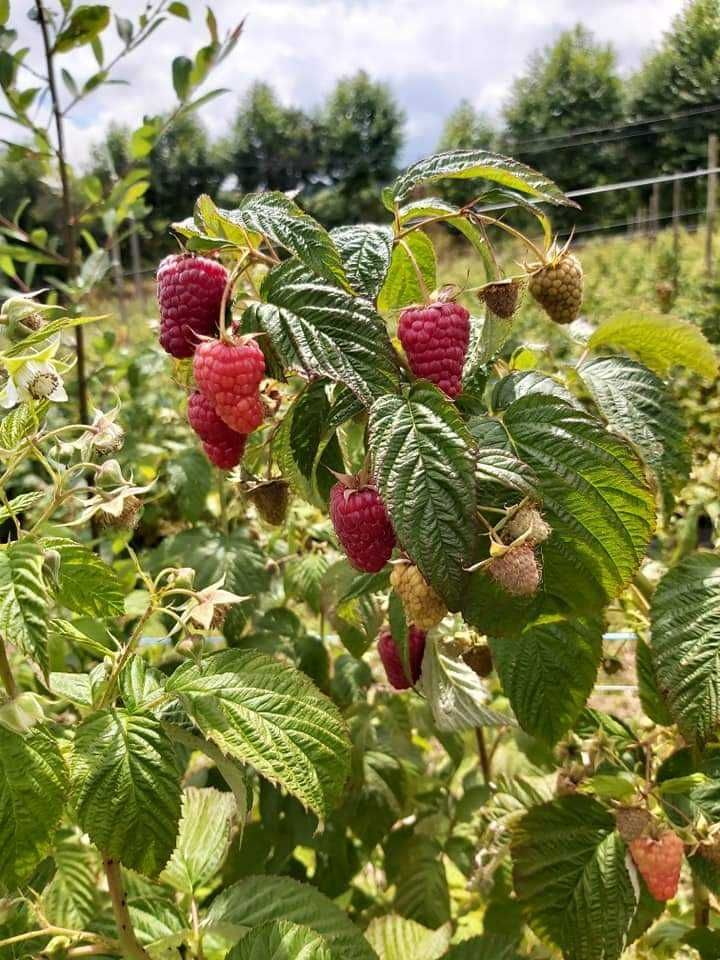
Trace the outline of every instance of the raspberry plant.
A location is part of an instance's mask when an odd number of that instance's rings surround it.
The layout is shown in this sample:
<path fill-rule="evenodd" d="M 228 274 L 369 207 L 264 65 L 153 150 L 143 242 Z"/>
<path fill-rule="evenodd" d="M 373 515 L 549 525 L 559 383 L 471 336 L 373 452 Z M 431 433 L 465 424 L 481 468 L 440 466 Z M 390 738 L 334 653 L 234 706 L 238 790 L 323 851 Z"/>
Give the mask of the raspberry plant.
<path fill-rule="evenodd" d="M 689 944 L 708 957 L 717 944 L 710 908 L 720 885 L 717 846 L 718 559 L 712 551 L 663 557 L 652 535 L 671 524 L 674 498 L 690 474 L 690 458 L 680 408 L 667 378 L 676 365 L 714 377 L 715 354 L 697 329 L 667 315 L 630 311 L 597 326 L 581 318 L 582 272 L 577 256 L 558 246 L 541 205 L 571 206 L 556 184 L 518 162 L 483 151 L 453 151 L 415 163 L 382 195 L 391 223 L 326 230 L 283 193 L 248 194 L 234 210 L 221 210 L 205 195 L 173 230 L 186 248 L 159 269 L 160 338 L 175 382 L 187 395 L 187 418 L 217 474 L 212 520 L 202 511 L 139 555 L 131 531 L 91 548 L 84 522 L 101 512 L 127 526 L 153 510 L 154 485 L 137 483 L 119 459 L 122 436 L 115 413 L 98 413 L 92 425 L 52 425 L 52 396 L 69 361 L 52 340 L 77 320 L 37 299 L 17 298 L 3 307 L 8 326 L 39 311 L 44 323 L 3 352 L 8 378 L 0 443 L 9 460 L 3 484 L 44 471 L 43 483 L 2 500 L 15 531 L 0 553 L 0 671 L 7 694 L 0 708 L 0 930 L 7 955 L 252 958 L 554 957 L 612 960 L 641 938 L 669 905 L 676 923 L 653 941 L 667 956 Z M 637 676 L 644 715 L 633 724 L 588 704 L 603 656 L 606 621 L 637 631 Z M 439 273 L 432 239 L 447 226 L 471 245 L 485 274 L 481 285 L 452 288 Z M 517 344 L 515 309 L 524 289 L 567 334 L 555 355 Z M 461 207 L 431 196 L 432 183 L 447 178 L 473 182 Z M 498 202 L 538 221 L 540 240 L 493 213 Z M 365 654 L 387 675 L 374 685 Z M 209 488 L 191 484 L 190 500 L 208 499 Z M 302 625 L 300 608 L 318 625 L 319 637 Z M 174 444 L 174 429 L 161 423 L 156 434 Z"/>

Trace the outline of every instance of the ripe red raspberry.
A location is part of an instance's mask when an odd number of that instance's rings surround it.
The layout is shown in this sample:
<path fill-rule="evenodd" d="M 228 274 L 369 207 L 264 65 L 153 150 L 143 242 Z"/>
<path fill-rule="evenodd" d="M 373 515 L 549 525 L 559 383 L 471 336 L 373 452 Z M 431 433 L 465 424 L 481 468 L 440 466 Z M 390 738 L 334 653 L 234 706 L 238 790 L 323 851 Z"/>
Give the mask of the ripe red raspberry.
<path fill-rule="evenodd" d="M 202 393 L 209 398 L 222 420 L 237 432 L 248 434 L 258 427 L 263 419 L 265 413 L 257 390 L 265 374 L 265 363 L 263 353 L 253 339 L 233 341 L 219 340 L 202 342 L 195 353 L 193 368 L 195 379 Z"/>
<path fill-rule="evenodd" d="M 396 690 L 403 690 L 415 685 L 420 677 L 427 634 L 411 624 L 408 634 L 408 653 L 411 678 L 406 675 L 400 652 L 389 629 L 385 628 L 380 632 L 378 639 L 378 651 L 389 682 Z"/>
<path fill-rule="evenodd" d="M 239 464 L 242 459 L 245 449 L 246 438 L 244 435 L 233 433 L 234 440 L 218 443 L 214 443 L 203 441 L 203 449 L 210 462 L 219 468 L 225 470 L 230 470 Z"/>
<path fill-rule="evenodd" d="M 372 487 L 360 485 L 355 488 L 342 480 L 331 488 L 329 513 L 337 535 L 352 565 L 365 572 L 379 572 L 389 559 L 395 544 L 395 535 L 384 505 L 377 490 Z"/>
<path fill-rule="evenodd" d="M 665 901 L 674 897 L 677 892 L 684 850 L 683 844 L 679 837 L 671 831 L 665 831 L 656 839 L 650 836 L 641 836 L 631 842 L 629 846 L 631 855 L 652 896 L 659 901 Z"/>
<path fill-rule="evenodd" d="M 238 433 L 230 428 L 218 415 L 211 401 L 205 395 L 198 391 L 194 391 L 190 396 L 188 401 L 187 416 L 189 424 L 201 440 L 208 443 L 218 445 L 231 443 L 237 438 Z"/>
<path fill-rule="evenodd" d="M 213 335 L 217 329 L 223 293 L 228 279 L 228 272 L 223 265 L 209 258 L 182 254 L 168 256 L 160 263 L 157 273 L 157 297 L 160 309 L 161 332 L 160 337 L 161 346 L 175 358 L 190 358 L 194 353 L 200 337 Z"/>
<path fill-rule="evenodd" d="M 470 334 L 469 312 L 462 306 L 454 302 L 439 302 L 421 307 L 411 307 L 402 311 L 399 322 L 398 335 L 406 354 L 413 375 L 432 381 L 452 399 L 462 391 L 461 377 Z"/>

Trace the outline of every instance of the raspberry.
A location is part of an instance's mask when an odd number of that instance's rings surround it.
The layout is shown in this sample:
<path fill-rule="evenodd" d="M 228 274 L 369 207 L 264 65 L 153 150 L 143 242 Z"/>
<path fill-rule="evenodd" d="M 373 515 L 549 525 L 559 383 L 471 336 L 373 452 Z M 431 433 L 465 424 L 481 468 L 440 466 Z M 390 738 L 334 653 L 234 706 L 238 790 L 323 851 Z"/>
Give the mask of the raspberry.
<path fill-rule="evenodd" d="M 389 682 L 396 690 L 403 690 L 415 685 L 420 677 L 426 640 L 426 633 L 411 624 L 408 634 L 408 654 L 411 677 L 406 676 L 405 670 L 400 652 L 390 631 L 386 627 L 381 631 L 378 638 L 378 651 Z"/>
<path fill-rule="evenodd" d="M 394 565 L 390 578 L 391 585 L 401 600 L 408 622 L 414 623 L 417 627 L 423 630 L 428 630 L 438 625 L 447 613 L 447 609 L 443 601 L 426 581 L 417 566 L 408 562 L 404 562 Z"/>
<path fill-rule="evenodd" d="M 616 812 L 616 821 L 617 829 L 624 842 L 629 843 L 640 837 L 646 832 L 652 821 L 652 817 L 646 809 L 639 807 L 624 806 L 619 808 Z"/>
<path fill-rule="evenodd" d="M 511 543 L 515 540 L 527 534 L 527 539 L 523 542 L 533 546 L 541 543 L 548 539 L 552 531 L 550 527 L 536 508 L 528 505 L 520 508 L 509 519 L 501 529 L 501 536 L 504 543 Z"/>
<path fill-rule="evenodd" d="M 238 433 L 230 428 L 218 415 L 211 401 L 203 394 L 195 390 L 190 396 L 188 401 L 187 416 L 189 424 L 201 440 L 212 445 L 230 444 L 236 441 Z"/>
<path fill-rule="evenodd" d="M 289 502 L 289 483 L 282 479 L 274 479 L 259 484 L 248 492 L 248 497 L 255 506 L 261 519 L 269 524 L 277 526 L 282 525 L 286 519 Z"/>
<path fill-rule="evenodd" d="M 395 535 L 384 504 L 375 487 L 364 485 L 356 479 L 349 481 L 341 480 L 331 488 L 329 512 L 336 533 L 352 565 L 365 572 L 378 572 L 388 562 L 395 544 Z"/>
<path fill-rule="evenodd" d="M 543 308 L 551 319 L 558 324 L 569 324 L 578 317 L 582 305 L 583 293 L 583 272 L 579 259 L 564 251 L 548 263 L 540 266 L 531 273 L 529 281 L 529 289 L 532 296 Z"/>
<path fill-rule="evenodd" d="M 414 375 L 431 381 L 453 399 L 462 391 L 461 381 L 464 362 L 468 346 L 470 329 L 469 312 L 459 304 L 450 301 L 436 303 L 420 307 L 411 307 L 402 311 L 399 322 L 398 335 L 406 354 L 411 369 Z"/>
<path fill-rule="evenodd" d="M 508 593 L 518 596 L 529 596 L 537 592 L 540 581 L 540 570 L 531 545 L 524 543 L 507 551 L 503 554 L 492 559 L 485 570 L 498 585 Z"/>
<path fill-rule="evenodd" d="M 264 417 L 264 409 L 258 391 L 265 372 L 265 363 L 263 353 L 253 339 L 232 341 L 219 340 L 202 342 L 195 353 L 193 364 L 194 375 L 201 392 L 209 398 L 221 419 L 237 433 L 249 434 L 260 425 Z"/>
<path fill-rule="evenodd" d="M 679 837 L 671 831 L 665 831 L 656 839 L 650 836 L 641 836 L 632 841 L 629 845 L 631 855 L 652 896 L 659 901 L 665 901 L 674 897 L 677 891 L 684 850 L 683 844 Z"/>
<path fill-rule="evenodd" d="M 161 332 L 160 337 L 161 346 L 176 359 L 193 356 L 200 337 L 213 335 L 217 330 L 220 308 L 225 287 L 229 276 L 227 270 L 217 261 L 203 257 L 182 254 L 168 256 L 160 263 L 157 273 L 157 297 L 160 309 Z"/>
<path fill-rule="evenodd" d="M 479 677 L 484 678 L 490 675 L 493 669 L 493 663 L 491 651 L 487 644 L 475 644 L 463 654 L 463 660 Z"/>
<path fill-rule="evenodd" d="M 485 304 L 490 311 L 502 319 L 510 319 L 514 314 L 517 308 L 521 286 L 520 282 L 512 277 L 504 280 L 491 282 L 485 285 L 478 291 L 478 299 Z"/>
<path fill-rule="evenodd" d="M 215 443 L 205 441 L 201 444 L 208 459 L 217 467 L 224 470 L 230 470 L 240 463 L 244 454 L 246 440 L 246 436 L 232 432 L 234 440 Z"/>

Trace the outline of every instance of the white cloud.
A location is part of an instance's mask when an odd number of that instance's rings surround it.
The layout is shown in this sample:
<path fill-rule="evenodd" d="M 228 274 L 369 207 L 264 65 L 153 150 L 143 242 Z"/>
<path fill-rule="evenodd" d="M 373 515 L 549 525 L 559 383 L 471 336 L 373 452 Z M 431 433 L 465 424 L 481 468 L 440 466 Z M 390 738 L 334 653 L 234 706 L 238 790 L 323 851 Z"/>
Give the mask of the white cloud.
<path fill-rule="evenodd" d="M 223 30 L 247 13 L 247 28 L 233 54 L 212 76 L 211 85 L 227 87 L 232 92 L 205 108 L 200 114 L 214 136 L 222 135 L 232 117 L 238 96 L 255 80 L 264 79 L 273 84 L 284 101 L 310 108 L 319 104 L 338 78 L 362 68 L 388 83 L 408 116 L 405 159 L 412 159 L 433 148 L 446 115 L 463 96 L 492 115 L 499 111 L 513 80 L 534 50 L 551 42 L 561 30 L 581 21 L 601 39 L 614 44 L 622 71 L 632 70 L 683 6 L 683 0 L 559 0 L 414 0 L 210 0 Z M 161 112 L 174 102 L 169 68 L 174 56 L 191 54 L 205 39 L 203 22 L 205 3 L 192 0 L 193 25 L 171 17 L 147 44 L 122 63 L 118 76 L 131 82 L 131 86 L 109 86 L 96 94 L 68 120 L 68 138 L 73 159 L 81 162 L 111 120 L 137 126 L 143 115 Z M 31 48 L 30 63 L 40 66 L 38 28 L 21 12 L 10 23 Z M 96 69 L 91 52 L 81 49 L 64 56 L 61 63 L 82 80 Z M 143 0 L 113 0 L 113 14 L 136 17 L 145 6 Z M 12 136 L 6 121 L 0 120 L 0 137 Z M 106 44 L 110 48 L 113 31 L 108 30 Z"/>

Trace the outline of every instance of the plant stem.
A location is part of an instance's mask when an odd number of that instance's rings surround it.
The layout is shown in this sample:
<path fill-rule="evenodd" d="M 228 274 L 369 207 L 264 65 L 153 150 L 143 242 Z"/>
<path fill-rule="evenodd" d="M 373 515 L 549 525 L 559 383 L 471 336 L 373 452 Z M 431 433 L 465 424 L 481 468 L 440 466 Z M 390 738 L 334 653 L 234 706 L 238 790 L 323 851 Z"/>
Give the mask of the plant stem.
<path fill-rule="evenodd" d="M 397 242 L 403 249 L 410 261 L 416 275 L 419 287 L 425 303 L 429 303 L 430 297 L 422 272 L 416 259 L 409 245 L 404 240 L 400 239 Z"/>
<path fill-rule="evenodd" d="M 50 925 L 38 930 L 28 931 L 0 941 L 0 949 L 40 937 L 46 937 L 63 936 L 71 938 L 82 938 L 94 940 L 92 949 L 96 955 L 110 952 L 114 949 L 95 933 L 74 930 L 67 928 Z"/>
<path fill-rule="evenodd" d="M 127 904 L 127 899 L 123 883 L 120 864 L 115 860 L 103 857 L 103 864 L 106 875 L 116 923 L 119 935 L 119 939 L 122 955 L 133 960 L 150 960 L 149 955 L 138 941 L 132 924 Z"/>
<path fill-rule="evenodd" d="M 703 885 L 694 877 L 693 878 L 694 927 L 708 927 L 710 916 L 710 905 L 707 891 Z"/>
<path fill-rule="evenodd" d="M 57 140 L 57 149 L 56 153 L 62 191 L 62 206 L 64 225 L 64 253 L 67 263 L 68 278 L 72 278 L 76 265 L 76 237 L 72 211 L 69 175 L 66 159 L 66 150 L 62 109 L 60 104 L 55 74 L 54 57 L 45 10 L 41 0 L 35 0 L 38 22 L 41 28 L 47 71 L 48 84 L 51 100 Z M 77 325 L 75 329 L 79 415 L 82 423 L 89 423 L 84 336 L 83 326 Z"/>
<path fill-rule="evenodd" d="M 197 902 L 194 895 L 191 900 L 190 910 L 191 914 L 191 920 L 195 944 L 196 960 L 204 960 L 203 943 L 203 935 L 200 926 Z"/>
<path fill-rule="evenodd" d="M 489 786 L 491 779 L 491 767 L 486 745 L 485 740 L 484 731 L 482 727 L 476 727 L 475 730 L 480 764 L 485 784 Z"/>
<path fill-rule="evenodd" d="M 125 664 L 134 651 L 141 636 L 143 627 L 155 611 L 155 604 L 151 601 L 135 627 L 131 636 L 115 663 L 104 694 L 98 706 L 99 709 L 109 706 L 113 699 L 117 679 Z"/>
<path fill-rule="evenodd" d="M 3 638 L 0 635 L 0 677 L 9 697 L 13 700 L 17 695 L 18 691 L 7 654 L 7 652 Z"/>

